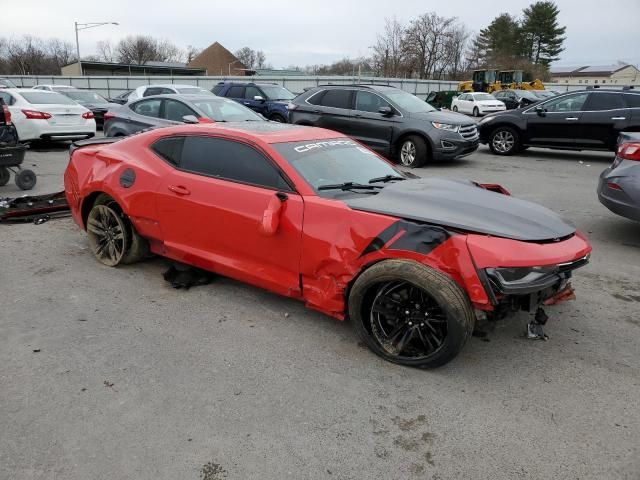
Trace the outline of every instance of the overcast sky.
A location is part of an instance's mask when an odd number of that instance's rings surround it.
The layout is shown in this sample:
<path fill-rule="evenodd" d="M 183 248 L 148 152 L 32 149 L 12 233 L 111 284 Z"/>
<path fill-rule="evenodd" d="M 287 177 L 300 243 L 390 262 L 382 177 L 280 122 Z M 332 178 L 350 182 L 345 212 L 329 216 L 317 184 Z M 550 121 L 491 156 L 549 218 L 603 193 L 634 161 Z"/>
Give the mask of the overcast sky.
<path fill-rule="evenodd" d="M 74 22 L 116 21 L 118 26 L 105 26 L 80 32 L 81 55 L 94 54 L 96 41 L 108 38 L 115 42 L 126 35 L 146 34 L 167 39 L 181 47 L 192 45 L 203 48 L 217 40 L 232 52 L 245 46 L 264 51 L 268 62 L 277 68 L 334 62 L 346 56 L 369 56 L 377 33 L 382 31 L 385 17 L 396 16 L 401 22 L 407 22 L 418 15 L 431 10 L 442 16 L 455 16 L 471 30 L 477 32 L 503 11 L 517 16 L 532 0 L 451 0 L 447 1 L 419 0 L 245 0 L 241 2 L 218 0 L 189 0 L 181 2 L 172 0 L 0 0 L 3 7 L 1 36 L 30 34 L 42 37 L 56 37 L 75 43 Z M 565 48 L 558 65 L 609 64 L 619 60 L 638 65 L 640 61 L 640 30 L 637 23 L 640 18 L 640 0 L 558 0 L 561 25 L 567 26 Z"/>

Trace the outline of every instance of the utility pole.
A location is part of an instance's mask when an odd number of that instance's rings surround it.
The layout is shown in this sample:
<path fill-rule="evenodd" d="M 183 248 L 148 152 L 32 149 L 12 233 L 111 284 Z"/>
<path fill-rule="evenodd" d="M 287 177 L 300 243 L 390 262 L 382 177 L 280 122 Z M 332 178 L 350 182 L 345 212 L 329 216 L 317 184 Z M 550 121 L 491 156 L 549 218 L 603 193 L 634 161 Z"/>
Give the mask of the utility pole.
<path fill-rule="evenodd" d="M 112 24 L 113 25 L 120 25 L 116 22 L 104 22 L 82 23 L 78 23 L 77 20 L 74 24 L 75 30 L 76 48 L 77 60 L 80 72 L 80 75 L 83 75 L 83 70 L 80 55 L 79 36 L 78 32 L 81 30 L 85 30 L 91 28 Z"/>

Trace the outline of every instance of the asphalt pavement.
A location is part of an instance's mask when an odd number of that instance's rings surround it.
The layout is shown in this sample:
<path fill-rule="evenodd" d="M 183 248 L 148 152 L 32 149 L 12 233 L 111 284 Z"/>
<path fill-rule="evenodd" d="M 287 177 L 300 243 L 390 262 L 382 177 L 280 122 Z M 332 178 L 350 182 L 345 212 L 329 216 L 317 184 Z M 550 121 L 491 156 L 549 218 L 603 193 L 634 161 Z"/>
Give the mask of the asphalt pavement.
<path fill-rule="evenodd" d="M 615 216 L 597 202 L 597 176 L 610 162 L 613 155 L 531 149 L 520 157 L 496 157 L 483 147 L 465 159 L 414 170 L 421 176 L 435 175 L 502 184 L 516 196 L 541 203 L 573 222 L 589 236 L 594 248 L 591 264 L 575 273 L 576 301 L 549 308 L 548 342 L 526 340 L 523 335 L 529 317 L 526 313 L 500 322 L 486 338 L 473 338 L 454 361 L 436 370 L 422 371 L 386 363 L 359 343 L 350 325 L 305 309 L 302 304 L 223 278 L 188 291 L 174 289 L 161 278 L 169 263 L 160 258 L 116 269 L 101 266 L 90 254 L 85 234 L 68 218 L 37 225 L 0 225 L 0 479 L 63 479 L 67 480 L 162 479 L 391 479 L 640 479 L 640 224 Z M 24 165 L 38 174 L 37 194 L 61 189 L 68 148 L 39 145 L 29 151 Z M 22 194 L 14 184 L 0 188 L 0 197 Z"/>

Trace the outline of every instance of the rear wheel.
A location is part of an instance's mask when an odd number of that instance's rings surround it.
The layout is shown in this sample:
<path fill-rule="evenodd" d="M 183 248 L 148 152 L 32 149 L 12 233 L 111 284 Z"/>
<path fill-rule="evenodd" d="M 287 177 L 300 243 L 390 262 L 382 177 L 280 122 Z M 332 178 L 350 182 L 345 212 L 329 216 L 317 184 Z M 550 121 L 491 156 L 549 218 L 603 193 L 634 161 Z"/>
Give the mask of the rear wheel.
<path fill-rule="evenodd" d="M 270 117 L 270 120 L 275 122 L 282 123 L 286 123 L 286 121 L 284 117 L 278 114 L 275 114 Z"/>
<path fill-rule="evenodd" d="M 414 168 L 423 166 L 426 163 L 428 154 L 428 148 L 425 140 L 418 136 L 414 135 L 406 136 L 400 143 L 399 154 L 399 161 L 404 166 Z"/>
<path fill-rule="evenodd" d="M 18 187 L 22 190 L 30 190 L 36 185 L 37 179 L 36 174 L 32 170 L 24 169 L 19 171 L 17 175 L 15 175 L 15 182 Z"/>
<path fill-rule="evenodd" d="M 0 186 L 3 186 L 7 184 L 10 179 L 10 171 L 6 168 L 4 167 L 0 167 Z"/>
<path fill-rule="evenodd" d="M 464 291 L 451 279 L 440 272 L 413 261 L 401 260 L 385 260 L 367 269 L 355 282 L 349 296 L 349 314 L 359 335 L 371 350 L 386 360 L 403 365 L 428 368 L 443 365 L 455 357 L 463 347 L 473 330 L 475 319 L 472 307 Z"/>
<path fill-rule="evenodd" d="M 504 126 L 506 127 L 497 127 L 489 136 L 489 147 L 494 154 L 507 156 L 517 153 L 520 149 L 520 136 L 517 131 L 512 128 Z"/>
<path fill-rule="evenodd" d="M 458 107 L 456 106 L 454 106 L 453 109 L 454 112 L 458 112 Z"/>

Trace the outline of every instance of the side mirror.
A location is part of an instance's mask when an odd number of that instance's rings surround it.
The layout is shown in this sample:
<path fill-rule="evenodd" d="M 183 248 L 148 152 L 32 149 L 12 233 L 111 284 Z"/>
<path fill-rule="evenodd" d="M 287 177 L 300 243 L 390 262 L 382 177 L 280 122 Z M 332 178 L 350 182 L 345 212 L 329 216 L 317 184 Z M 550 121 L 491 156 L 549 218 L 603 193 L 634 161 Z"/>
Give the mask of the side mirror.
<path fill-rule="evenodd" d="M 186 115 L 182 117 L 182 122 L 183 122 L 187 124 L 195 124 L 199 123 L 199 121 L 197 117 L 193 115 Z"/>
<path fill-rule="evenodd" d="M 261 102 L 265 102 L 265 100 L 262 96 L 258 95 L 256 95 L 255 97 L 254 95 L 254 100 L 257 101 Z"/>
<path fill-rule="evenodd" d="M 388 107 L 380 107 L 378 111 L 378 112 L 384 116 L 390 116 L 393 114 L 393 110 L 392 108 L 387 106 Z"/>
<path fill-rule="evenodd" d="M 535 107 L 535 112 L 540 116 L 544 116 L 545 112 L 546 114 L 546 110 L 543 106 L 539 105 Z"/>
<path fill-rule="evenodd" d="M 276 234 L 279 226 L 280 216 L 283 209 L 283 204 L 288 198 L 284 193 L 277 192 L 270 200 L 265 211 L 264 211 L 261 223 L 259 227 L 260 233 L 266 236 L 272 236 Z"/>

